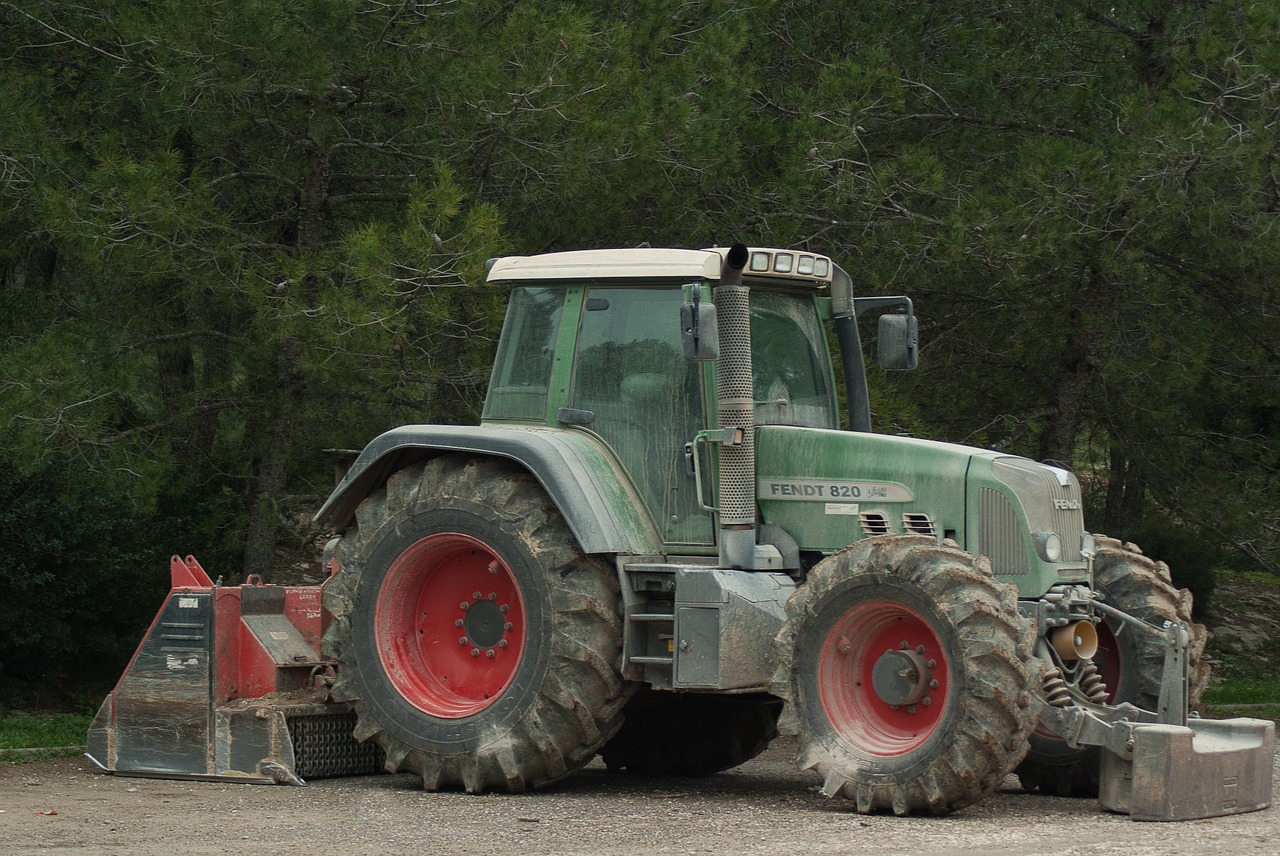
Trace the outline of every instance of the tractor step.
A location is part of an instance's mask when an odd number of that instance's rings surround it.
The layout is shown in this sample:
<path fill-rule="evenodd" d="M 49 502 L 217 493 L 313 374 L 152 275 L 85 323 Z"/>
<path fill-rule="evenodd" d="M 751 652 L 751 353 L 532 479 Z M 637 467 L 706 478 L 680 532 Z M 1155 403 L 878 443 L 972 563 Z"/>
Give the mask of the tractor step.
<path fill-rule="evenodd" d="M 171 560 L 172 591 L 114 690 L 105 699 L 90 728 L 86 755 L 103 770 L 120 775 L 299 784 L 310 778 L 383 772 L 382 750 L 373 743 L 360 744 L 352 738 L 356 717 L 349 706 L 328 701 L 328 682 L 334 670 L 319 654 L 327 614 L 320 603 L 323 586 L 285 587 L 264 585 L 254 576 L 244 586 L 216 586 L 193 558 Z"/>
<path fill-rule="evenodd" d="M 1129 814 L 1132 819 L 1143 821 L 1178 821 L 1234 814 L 1267 808 L 1272 802 L 1272 772 L 1274 760 L 1275 723 L 1257 719 L 1203 720 L 1191 718 L 1186 726 L 1159 724 L 1133 725 L 1131 760 L 1103 748 L 1099 802 L 1107 810 Z"/>

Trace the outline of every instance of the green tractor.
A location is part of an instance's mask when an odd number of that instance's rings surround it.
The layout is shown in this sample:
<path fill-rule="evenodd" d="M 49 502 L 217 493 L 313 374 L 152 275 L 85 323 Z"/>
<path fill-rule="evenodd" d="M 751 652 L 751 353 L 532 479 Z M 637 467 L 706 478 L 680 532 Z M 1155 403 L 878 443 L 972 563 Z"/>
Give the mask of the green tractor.
<path fill-rule="evenodd" d="M 730 248 L 597 250 L 497 259 L 487 279 L 512 290 L 480 427 L 407 425 L 368 444 L 316 517 L 345 533 L 330 546 L 311 675 L 321 705 L 347 713 L 356 740 L 381 747 L 385 770 L 412 772 L 429 790 L 516 791 L 547 786 L 600 755 L 610 768 L 645 775 L 705 775 L 735 766 L 763 751 L 779 731 L 795 735 L 800 765 L 817 771 L 824 792 L 864 812 L 943 814 L 980 801 L 1015 772 L 1029 791 L 1097 795 L 1104 807 L 1143 819 L 1183 819 L 1265 808 L 1270 803 L 1274 725 L 1258 720 L 1201 721 L 1190 711 L 1205 683 L 1204 628 L 1191 622 L 1189 593 L 1173 588 L 1167 568 L 1128 544 L 1084 531 L 1079 482 L 1066 470 L 994 451 L 871 432 L 859 319 L 878 321 L 879 362 L 891 370 L 916 366 L 916 321 L 908 298 L 855 297 L 851 276 L 822 254 L 738 246 Z M 96 723 L 104 768 L 125 773 L 112 713 Z M 838 340 L 851 429 L 841 431 L 827 325 Z M 279 682 L 253 698 L 224 693 L 213 704 L 266 709 Z M 175 573 L 175 588 L 190 596 L 206 579 Z M 297 736 L 291 717 L 318 709 L 285 709 L 278 735 Z M 293 747 L 267 765 L 301 768 Z M 186 772 L 232 777 L 230 768 Z"/>

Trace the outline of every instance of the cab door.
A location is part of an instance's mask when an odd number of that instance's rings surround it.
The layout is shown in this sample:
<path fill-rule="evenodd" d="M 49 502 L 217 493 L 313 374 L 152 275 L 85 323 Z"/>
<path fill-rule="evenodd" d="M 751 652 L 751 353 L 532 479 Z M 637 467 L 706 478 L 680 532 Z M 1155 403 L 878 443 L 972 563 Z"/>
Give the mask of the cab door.
<path fill-rule="evenodd" d="M 684 289 L 678 286 L 665 288 L 604 286 L 587 289 L 577 338 L 570 404 L 577 411 L 592 414 L 586 427 L 610 445 L 636 485 L 667 544 L 713 544 L 713 526 L 710 514 L 701 508 L 684 450 L 706 423 L 701 364 L 684 359 L 680 333 L 680 308 L 684 300 Z"/>

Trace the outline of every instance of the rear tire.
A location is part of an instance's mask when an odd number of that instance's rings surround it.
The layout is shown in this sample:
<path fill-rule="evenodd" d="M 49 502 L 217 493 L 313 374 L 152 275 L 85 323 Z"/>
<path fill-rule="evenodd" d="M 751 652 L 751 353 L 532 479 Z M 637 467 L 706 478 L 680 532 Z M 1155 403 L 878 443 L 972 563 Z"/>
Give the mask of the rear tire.
<path fill-rule="evenodd" d="M 710 775 L 739 765 L 761 754 L 777 734 L 777 722 L 782 706 L 781 700 L 771 696 L 766 697 L 642 691 L 627 705 L 623 727 L 601 750 L 600 755 L 610 770 L 648 776 L 692 777 Z"/>
<path fill-rule="evenodd" d="M 886 536 L 864 540 L 818 563 L 787 604 L 787 621 L 778 639 L 784 661 L 781 688 L 788 696 L 798 727 L 800 764 L 822 776 L 824 794 L 849 798 L 860 812 L 944 814 L 972 804 L 999 788 L 1005 777 L 1023 757 L 1032 725 L 1029 689 L 1040 668 L 1033 656 L 1033 629 L 1018 613 L 1016 590 L 995 580 L 986 561 L 923 536 Z"/>
<path fill-rule="evenodd" d="M 1209 676 L 1209 667 L 1202 658 L 1207 635 L 1205 627 L 1191 621 L 1192 598 L 1188 590 L 1173 587 L 1168 566 L 1144 556 L 1138 546 L 1100 535 L 1095 537 L 1097 548 L 1094 570 L 1094 588 L 1105 596 L 1105 603 L 1157 626 L 1176 620 L 1187 622 L 1192 635 L 1188 653 L 1191 706 L 1198 706 Z M 1131 632 L 1120 633 L 1112 618 L 1099 625 L 1099 651 L 1093 660 L 1108 689 L 1107 703 L 1129 702 L 1147 710 L 1156 710 L 1164 664 L 1164 647 L 1158 638 Z M 1097 797 L 1100 783 L 1100 750 L 1097 746 L 1072 749 L 1064 740 L 1041 728 L 1031 735 L 1030 752 L 1016 772 L 1025 790 L 1061 796 Z"/>
<path fill-rule="evenodd" d="M 458 785 L 470 792 L 493 790 L 521 791 L 556 781 L 589 761 L 620 725 L 622 710 L 631 689 L 620 675 L 621 601 L 615 574 L 607 565 L 582 553 L 562 516 L 529 473 L 504 460 L 448 455 L 401 470 L 357 508 L 356 523 L 335 549 L 340 571 L 325 589 L 324 605 L 335 617 L 324 639 L 325 650 L 340 662 L 333 698 L 350 703 L 357 713 L 356 739 L 376 741 L 386 752 L 386 770 L 413 772 L 430 791 Z"/>

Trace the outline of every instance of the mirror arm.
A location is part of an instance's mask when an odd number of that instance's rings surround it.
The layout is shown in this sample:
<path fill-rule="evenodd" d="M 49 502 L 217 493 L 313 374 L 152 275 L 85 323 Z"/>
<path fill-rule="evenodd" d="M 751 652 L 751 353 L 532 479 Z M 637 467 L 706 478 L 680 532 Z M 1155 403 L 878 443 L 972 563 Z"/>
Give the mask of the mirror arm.
<path fill-rule="evenodd" d="M 887 297 L 858 297 L 853 299 L 855 313 L 858 319 L 871 312 L 901 309 L 910 318 L 913 314 L 913 305 L 911 299 L 905 296 L 891 296 Z"/>
<path fill-rule="evenodd" d="M 871 416 L 865 362 L 856 317 L 849 315 L 835 317 L 833 324 L 839 344 L 842 368 L 845 380 L 850 431 L 871 432 Z"/>

